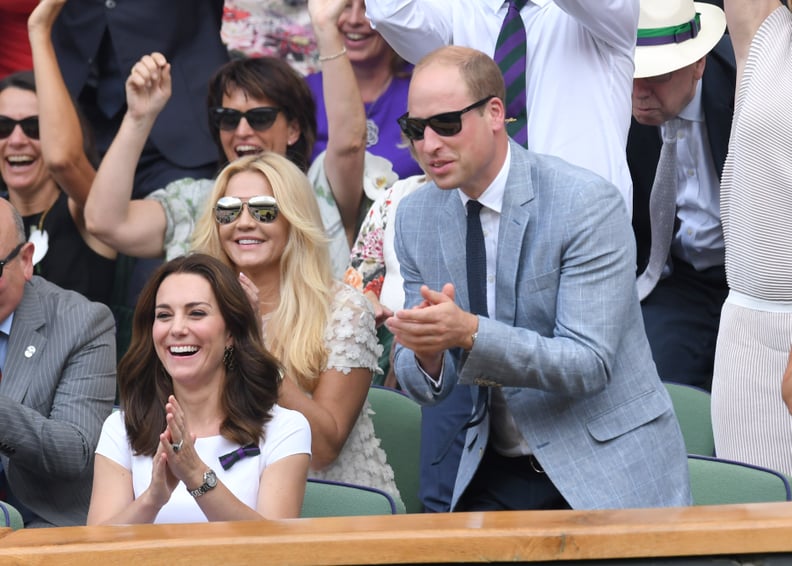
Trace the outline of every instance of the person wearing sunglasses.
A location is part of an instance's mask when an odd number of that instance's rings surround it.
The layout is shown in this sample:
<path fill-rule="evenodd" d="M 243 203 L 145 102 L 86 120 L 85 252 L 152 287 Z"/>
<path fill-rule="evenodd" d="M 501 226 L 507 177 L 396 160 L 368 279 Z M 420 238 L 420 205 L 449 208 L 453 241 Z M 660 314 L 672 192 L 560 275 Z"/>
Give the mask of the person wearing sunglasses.
<path fill-rule="evenodd" d="M 45 0 L 39 4 L 30 16 L 30 41 L 35 63 L 35 72 L 25 71 L 8 76 L 0 82 L 0 173 L 8 191 L 8 198 L 23 217 L 27 239 L 35 244 L 34 262 L 35 273 L 62 287 L 80 292 L 90 299 L 111 304 L 115 267 L 115 251 L 92 235 L 85 228 L 83 207 L 95 173 L 90 135 L 83 135 L 84 128 L 74 107 L 69 100 L 65 85 L 58 69 L 50 39 L 51 26 L 60 9 L 61 0 Z"/>
<path fill-rule="evenodd" d="M 210 128 L 218 147 L 220 165 L 246 155 L 272 151 L 286 156 L 309 174 L 330 244 L 335 274 L 340 276 L 347 265 L 350 246 L 369 201 L 364 197 L 364 183 L 379 189 L 395 178 L 364 175 L 365 151 L 365 114 L 341 36 L 335 22 L 345 0 L 310 0 L 309 5 L 325 69 L 332 79 L 324 82 L 326 100 L 333 101 L 328 116 L 331 133 L 327 150 L 308 170 L 312 148 L 316 135 L 315 104 L 304 80 L 284 60 L 268 57 L 233 61 L 221 67 L 210 81 L 208 101 Z M 134 167 L 146 135 L 170 94 L 171 67 L 160 53 L 143 57 L 135 66 L 127 82 L 127 111 L 120 130 L 100 167 L 86 206 L 88 229 L 120 252 L 139 257 L 174 257 L 187 251 L 189 238 L 196 219 L 207 204 L 206 198 L 213 183 L 208 179 L 183 179 L 151 194 L 146 200 L 130 202 Z"/>
<path fill-rule="evenodd" d="M 367 15 L 374 27 L 405 60 L 414 63 L 433 50 L 445 45 L 468 46 L 497 57 L 506 45 L 513 55 L 501 59 L 502 72 L 514 81 L 509 91 L 515 95 L 511 102 L 507 125 L 517 140 L 533 151 L 556 156 L 597 173 L 619 188 L 630 210 L 632 199 L 632 185 L 625 154 L 630 113 L 634 49 L 639 11 L 639 0 L 536 0 L 366 0 Z M 510 127 L 522 123 L 525 127 L 515 130 Z"/>
<path fill-rule="evenodd" d="M 0 198 L 0 447 L 0 497 L 19 510 L 27 527 L 76 526 L 85 524 L 91 491 L 94 454 L 104 419 L 111 414 L 116 387 L 115 325 L 110 309 L 79 294 L 62 288 L 34 274 L 35 244 L 27 241 L 22 217 L 6 199 Z"/>
<path fill-rule="evenodd" d="M 231 163 L 220 173 L 209 198 L 213 206 L 204 209 L 193 235 L 193 249 L 220 259 L 237 273 L 261 317 L 266 345 L 285 369 L 278 404 L 302 412 L 310 423 L 312 435 L 312 458 L 309 476 L 375 487 L 388 492 L 401 504 L 401 498 L 390 467 L 375 435 L 366 397 L 382 349 L 377 340 L 373 311 L 367 299 L 357 290 L 336 280 L 332 275 L 327 242 L 313 189 L 298 167 L 273 151 L 256 156 L 247 156 Z"/>
<path fill-rule="evenodd" d="M 458 433 L 465 437 L 450 506 L 452 511 L 616 508 L 690 505 L 691 500 L 685 444 L 668 393 L 657 375 L 644 329 L 635 283 L 635 245 L 628 211 L 618 189 L 600 176 L 552 156 L 530 152 L 507 136 L 504 82 L 497 64 L 486 53 L 453 45 L 436 50 L 416 65 L 408 94 L 408 114 L 400 123 L 432 183 L 401 201 L 396 214 L 395 247 L 405 282 L 405 307 L 386 321 L 397 344 L 394 358 L 395 374 L 406 393 L 421 404 L 442 406 L 456 388 L 469 388 L 474 404 L 466 422 L 446 438 L 433 437 L 435 457 L 441 460 Z"/>

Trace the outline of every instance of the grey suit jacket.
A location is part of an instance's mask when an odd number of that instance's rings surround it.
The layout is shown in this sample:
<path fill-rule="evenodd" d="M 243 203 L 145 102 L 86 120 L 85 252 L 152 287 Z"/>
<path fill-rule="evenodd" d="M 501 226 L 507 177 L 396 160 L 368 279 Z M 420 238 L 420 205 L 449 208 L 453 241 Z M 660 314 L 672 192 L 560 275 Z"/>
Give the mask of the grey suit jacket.
<path fill-rule="evenodd" d="M 479 384 L 500 387 L 520 431 L 551 480 L 574 509 L 588 509 L 688 505 L 690 498 L 686 451 L 669 397 L 658 377 L 644 331 L 635 285 L 635 245 L 625 204 L 616 188 L 596 175 L 554 157 L 532 154 L 511 142 L 511 161 L 500 222 L 497 261 L 495 316 L 480 319 L 477 341 L 469 355 L 458 350 L 446 351 L 440 389 L 436 391 L 418 368 L 412 351 L 398 346 L 394 363 L 398 379 L 409 395 L 424 405 L 443 400 L 453 387 Z M 405 281 L 406 307 L 420 303 L 420 284 L 439 290 L 448 281 L 456 286 L 456 303 L 469 310 L 465 265 L 465 213 L 457 191 L 443 191 L 430 183 L 403 200 L 397 209 L 395 246 Z M 489 434 L 489 417 L 469 429 L 455 485 L 452 508 L 478 468 Z"/>
<path fill-rule="evenodd" d="M 110 310 L 103 304 L 91 302 L 75 292 L 64 290 L 35 275 L 25 286 L 23 297 L 14 314 L 0 389 L 0 456 L 11 489 L 20 501 L 43 520 L 57 526 L 84 525 L 91 493 L 94 453 L 104 419 L 110 414 L 115 396 L 115 347 L 114 322 Z"/>

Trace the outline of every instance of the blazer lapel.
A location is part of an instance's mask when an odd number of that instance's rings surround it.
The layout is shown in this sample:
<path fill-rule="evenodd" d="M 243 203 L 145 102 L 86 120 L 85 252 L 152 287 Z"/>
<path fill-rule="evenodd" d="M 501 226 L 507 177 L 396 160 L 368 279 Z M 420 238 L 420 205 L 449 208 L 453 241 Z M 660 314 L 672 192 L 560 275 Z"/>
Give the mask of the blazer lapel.
<path fill-rule="evenodd" d="M 441 216 L 443 225 L 437 227 L 438 239 L 444 264 L 450 275 L 451 281 L 455 288 L 455 295 L 456 303 L 465 310 L 469 310 L 469 301 L 467 285 L 466 256 L 466 215 L 459 196 L 456 190 L 443 191 L 442 197 L 444 202 L 441 204 L 443 212 Z"/>
<path fill-rule="evenodd" d="M 24 400 L 34 372 L 34 368 L 39 366 L 48 339 L 38 331 L 46 325 L 46 320 L 38 298 L 38 294 L 31 283 L 27 283 L 25 289 L 22 300 L 15 311 L 10 333 L 3 377 L 0 387 L 2 394 L 16 401 L 20 402 Z"/>
<path fill-rule="evenodd" d="M 496 299 L 496 319 L 507 324 L 514 325 L 516 320 L 517 292 L 517 284 L 518 274 L 525 268 L 521 264 L 525 235 L 530 219 L 530 208 L 528 204 L 534 199 L 534 190 L 532 185 L 530 171 L 531 167 L 530 154 L 515 142 L 511 142 L 511 163 L 504 194 L 499 230 L 497 260 Z"/>

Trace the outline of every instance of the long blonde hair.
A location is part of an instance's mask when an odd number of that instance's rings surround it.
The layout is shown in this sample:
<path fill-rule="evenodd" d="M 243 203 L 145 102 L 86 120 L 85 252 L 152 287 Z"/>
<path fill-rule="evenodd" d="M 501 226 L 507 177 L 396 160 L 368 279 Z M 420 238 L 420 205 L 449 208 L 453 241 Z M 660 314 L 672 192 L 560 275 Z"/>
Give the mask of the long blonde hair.
<path fill-rule="evenodd" d="M 209 199 L 212 206 L 207 206 L 196 224 L 192 241 L 192 249 L 215 256 L 236 270 L 221 244 L 217 224 L 214 218 L 214 205 L 226 192 L 230 179 L 239 172 L 252 171 L 262 174 L 271 186 L 279 211 L 289 224 L 289 238 L 280 262 L 280 300 L 267 325 L 265 344 L 285 368 L 287 376 L 294 379 L 303 390 L 312 391 L 316 386 L 316 380 L 326 366 L 328 355 L 324 340 L 324 332 L 328 321 L 333 285 L 327 239 L 312 186 L 300 169 L 286 158 L 276 153 L 267 152 L 259 155 L 244 157 L 228 164 L 219 174 Z"/>

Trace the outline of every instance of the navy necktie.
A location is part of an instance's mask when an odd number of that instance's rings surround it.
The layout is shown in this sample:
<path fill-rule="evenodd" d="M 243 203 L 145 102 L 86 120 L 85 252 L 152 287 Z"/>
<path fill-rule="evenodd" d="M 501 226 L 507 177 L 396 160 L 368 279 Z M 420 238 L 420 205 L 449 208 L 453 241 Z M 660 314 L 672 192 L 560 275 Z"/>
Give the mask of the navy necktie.
<path fill-rule="evenodd" d="M 466 205 L 467 209 L 466 261 L 468 293 L 471 313 L 488 317 L 486 286 L 486 251 L 480 217 L 481 203 L 475 200 L 469 200 Z"/>
<path fill-rule="evenodd" d="M 466 204 L 467 213 L 466 258 L 467 282 L 470 312 L 484 317 L 488 316 L 486 285 L 486 250 L 480 218 L 480 211 L 484 205 L 475 200 L 469 200 Z M 489 389 L 483 386 L 479 386 L 474 410 L 469 420 L 452 434 L 448 435 L 448 441 L 432 463 L 436 465 L 444 459 L 459 434 L 463 434 L 466 429 L 477 425 L 483 420 L 488 411 Z"/>
<path fill-rule="evenodd" d="M 486 251 L 483 232 L 480 220 L 481 203 L 475 200 L 469 200 L 466 205 L 467 211 L 466 260 L 468 293 L 471 313 L 485 317 L 488 317 L 486 283 Z M 472 418 L 464 427 L 468 428 L 479 424 L 486 414 L 487 410 L 489 391 L 487 387 L 479 386 L 475 409 Z"/>
<path fill-rule="evenodd" d="M 520 15 L 520 11 L 526 4 L 528 0 L 509 0 L 507 12 L 497 39 L 495 53 L 493 58 L 500 68 L 503 75 L 506 89 L 506 105 L 507 129 L 510 136 L 518 143 L 527 148 L 527 110 L 526 87 L 527 41 L 524 24 Z"/>

